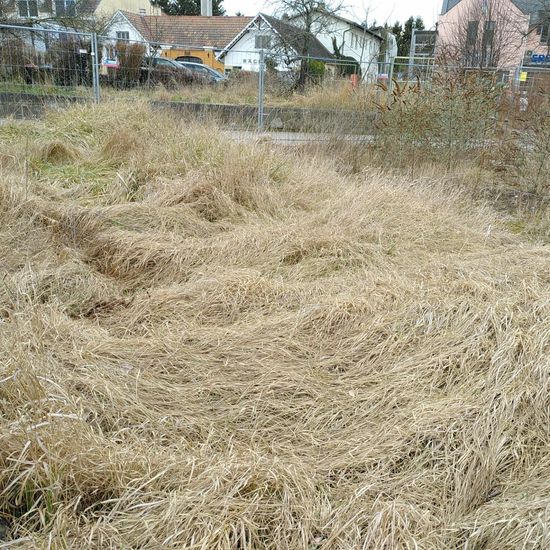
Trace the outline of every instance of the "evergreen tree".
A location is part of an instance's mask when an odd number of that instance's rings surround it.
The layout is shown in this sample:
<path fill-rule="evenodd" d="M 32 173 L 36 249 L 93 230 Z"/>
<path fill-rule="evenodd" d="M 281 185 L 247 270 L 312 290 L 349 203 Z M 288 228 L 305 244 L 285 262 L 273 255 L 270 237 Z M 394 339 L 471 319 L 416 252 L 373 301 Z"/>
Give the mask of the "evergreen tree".
<path fill-rule="evenodd" d="M 402 56 L 401 49 L 403 30 L 402 24 L 400 22 L 396 21 L 390 30 L 393 35 L 395 36 L 397 44 L 398 50 L 398 51 L 397 55 Z"/>
<path fill-rule="evenodd" d="M 395 22 L 390 31 L 395 35 L 398 48 L 398 56 L 408 56 L 410 52 L 410 46 L 411 42 L 413 25 L 418 30 L 424 30 L 425 26 L 422 17 L 417 17 L 415 18 L 411 16 L 403 25 L 399 21 Z"/>
<path fill-rule="evenodd" d="M 168 15 L 201 15 L 201 0 L 153 0 L 152 4 L 161 8 L 164 13 Z M 213 15 L 225 15 L 225 10 L 222 5 L 223 0 L 213 0 Z"/>
<path fill-rule="evenodd" d="M 411 44 L 413 25 L 416 30 L 424 30 L 425 26 L 423 21 L 421 17 L 416 18 L 411 17 L 405 22 L 402 35 L 402 49 L 403 53 L 398 54 L 401 55 L 408 56 L 410 52 L 410 46 Z"/>

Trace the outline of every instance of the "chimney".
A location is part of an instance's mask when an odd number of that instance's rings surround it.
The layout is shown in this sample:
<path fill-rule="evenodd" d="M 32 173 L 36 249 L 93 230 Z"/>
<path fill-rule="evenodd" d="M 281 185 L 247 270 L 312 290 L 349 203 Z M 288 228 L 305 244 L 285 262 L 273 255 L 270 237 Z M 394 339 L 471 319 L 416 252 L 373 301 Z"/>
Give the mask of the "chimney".
<path fill-rule="evenodd" d="M 212 16 L 212 0 L 201 0 L 201 16 Z"/>

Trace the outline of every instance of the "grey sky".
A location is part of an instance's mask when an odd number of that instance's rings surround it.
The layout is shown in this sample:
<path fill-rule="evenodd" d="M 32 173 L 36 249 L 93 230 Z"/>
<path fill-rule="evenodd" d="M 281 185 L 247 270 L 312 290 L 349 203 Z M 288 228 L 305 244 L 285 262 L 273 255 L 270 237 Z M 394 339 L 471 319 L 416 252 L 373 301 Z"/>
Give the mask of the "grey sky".
<path fill-rule="evenodd" d="M 358 20 L 364 20 L 368 11 L 368 21 L 372 22 L 374 19 L 380 24 L 388 21 L 392 23 L 396 20 L 404 21 L 411 15 L 422 16 L 428 28 L 435 23 L 442 4 L 441 0 L 347 0 L 344 5 L 348 6 L 346 15 Z M 245 15 L 254 15 L 260 11 L 271 12 L 271 1 L 255 0 L 224 0 L 224 5 L 228 14 L 233 15 L 238 11 L 244 12 Z"/>

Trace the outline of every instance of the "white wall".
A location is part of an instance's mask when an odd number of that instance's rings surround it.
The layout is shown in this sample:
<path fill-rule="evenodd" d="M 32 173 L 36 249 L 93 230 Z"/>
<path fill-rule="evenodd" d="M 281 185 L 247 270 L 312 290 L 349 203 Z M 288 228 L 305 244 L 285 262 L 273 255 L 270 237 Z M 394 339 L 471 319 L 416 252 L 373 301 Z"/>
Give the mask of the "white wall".
<path fill-rule="evenodd" d="M 231 70 L 235 68 L 240 68 L 244 71 L 248 71 L 259 72 L 259 65 L 260 55 L 255 46 L 255 40 L 256 32 L 251 31 L 242 36 L 240 40 L 228 51 L 222 60 L 224 62 L 226 70 Z"/>
<path fill-rule="evenodd" d="M 107 16 L 114 14 L 118 9 L 132 13 L 140 13 L 140 10 L 144 10 L 147 15 L 161 15 L 161 10 L 157 7 L 152 6 L 149 0 L 101 0 L 96 10 L 96 15 Z"/>
<path fill-rule="evenodd" d="M 317 38 L 330 52 L 334 53 L 333 38 L 336 38 L 337 45 L 342 55 L 351 57 L 360 63 L 363 77 L 366 81 L 375 81 L 378 71 L 377 60 L 380 50 L 381 41 L 369 33 L 366 33 L 359 28 L 335 18 L 331 18 L 314 25 L 313 32 Z M 292 23 L 298 24 L 299 20 L 293 20 Z"/>
<path fill-rule="evenodd" d="M 106 36 L 112 38 L 116 40 L 117 32 L 129 32 L 129 39 L 133 41 L 143 41 L 143 38 L 122 14 L 117 14 L 113 19 L 108 29 L 104 34 Z"/>
<path fill-rule="evenodd" d="M 231 70 L 235 68 L 239 68 L 245 71 L 259 72 L 260 56 L 260 52 L 256 48 L 256 36 L 261 35 L 270 35 L 272 45 L 278 44 L 278 36 L 263 20 L 258 28 L 252 28 L 241 37 L 226 54 L 221 60 L 225 63 L 226 70 Z M 281 60 L 276 66 L 277 70 L 282 71 L 289 70 L 289 67 Z"/>

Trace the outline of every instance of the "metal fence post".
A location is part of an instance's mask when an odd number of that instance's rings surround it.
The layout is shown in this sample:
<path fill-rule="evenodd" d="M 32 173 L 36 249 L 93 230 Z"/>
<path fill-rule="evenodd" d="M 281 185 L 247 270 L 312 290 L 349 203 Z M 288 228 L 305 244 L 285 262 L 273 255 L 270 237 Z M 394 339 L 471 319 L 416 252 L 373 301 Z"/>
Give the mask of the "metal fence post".
<path fill-rule="evenodd" d="M 264 127 L 264 103 L 265 81 L 265 51 L 263 47 L 260 52 L 259 76 L 258 89 L 258 131 L 262 131 Z"/>
<path fill-rule="evenodd" d="M 413 71 L 413 67 L 415 63 L 416 53 L 416 27 L 415 22 L 413 22 L 411 39 L 409 52 L 408 81 L 412 80 Z"/>
<path fill-rule="evenodd" d="M 395 57 L 390 57 L 390 65 L 388 73 L 388 94 L 390 98 L 391 98 L 393 91 L 393 81 L 394 71 Z"/>
<path fill-rule="evenodd" d="M 99 69 L 99 56 L 97 38 L 97 34 L 92 32 L 91 39 L 91 47 L 92 65 L 93 87 L 94 100 L 96 103 L 100 103 L 100 92 Z"/>

